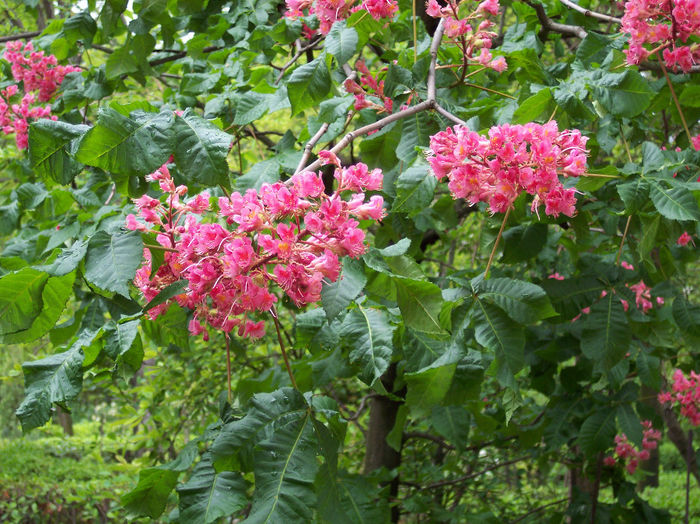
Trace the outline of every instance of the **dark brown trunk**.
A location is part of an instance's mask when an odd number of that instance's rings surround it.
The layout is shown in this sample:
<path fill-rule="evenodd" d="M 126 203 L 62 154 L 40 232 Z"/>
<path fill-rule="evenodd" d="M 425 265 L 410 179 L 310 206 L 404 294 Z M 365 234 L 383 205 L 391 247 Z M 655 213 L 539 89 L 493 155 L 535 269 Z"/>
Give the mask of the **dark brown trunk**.
<path fill-rule="evenodd" d="M 384 396 L 374 396 L 371 402 L 369 424 L 366 439 L 366 451 L 364 469 L 366 474 L 382 467 L 392 470 L 400 466 L 401 455 L 387 443 L 387 437 L 394 427 L 398 410 L 402 403 Z M 392 364 L 381 379 L 386 391 L 392 392 L 396 374 L 396 365 Z M 393 500 L 398 494 L 399 479 L 398 474 L 390 484 L 390 495 Z M 392 509 L 392 522 L 398 522 L 401 510 L 395 505 Z"/>
<path fill-rule="evenodd" d="M 70 413 L 65 410 L 59 406 L 56 406 L 55 420 L 62 428 L 65 435 L 70 436 L 74 435 L 72 418 Z"/>

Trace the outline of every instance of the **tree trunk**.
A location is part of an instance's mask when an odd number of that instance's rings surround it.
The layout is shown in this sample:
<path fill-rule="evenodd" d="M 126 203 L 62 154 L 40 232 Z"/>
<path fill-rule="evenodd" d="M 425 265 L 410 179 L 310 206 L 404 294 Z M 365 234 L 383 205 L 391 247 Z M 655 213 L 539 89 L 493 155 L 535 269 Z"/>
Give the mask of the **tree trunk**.
<path fill-rule="evenodd" d="M 55 422 L 59 424 L 62 428 L 65 435 L 70 436 L 74 435 L 72 418 L 70 413 L 65 410 L 61 407 L 57 405 L 55 415 Z"/>
<path fill-rule="evenodd" d="M 369 425 L 366 438 L 366 451 L 364 469 L 366 474 L 382 467 L 389 469 L 395 469 L 400 465 L 401 455 L 387 443 L 387 437 L 395 425 L 397 413 L 401 403 L 384 396 L 376 396 L 371 399 Z M 381 379 L 383 385 L 388 392 L 392 392 L 396 374 L 396 365 L 392 364 Z M 390 487 L 391 498 L 395 498 L 398 494 L 399 479 L 398 474 L 392 481 Z M 393 506 L 392 511 L 391 522 L 398 522 L 400 514 L 399 506 Z"/>

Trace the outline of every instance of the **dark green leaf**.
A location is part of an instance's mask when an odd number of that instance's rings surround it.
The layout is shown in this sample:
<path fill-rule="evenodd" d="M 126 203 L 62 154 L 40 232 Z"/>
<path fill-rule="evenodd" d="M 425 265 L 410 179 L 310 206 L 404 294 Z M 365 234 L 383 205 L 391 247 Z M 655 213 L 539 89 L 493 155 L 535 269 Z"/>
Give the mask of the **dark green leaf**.
<path fill-rule="evenodd" d="M 102 289 L 118 293 L 125 297 L 129 298 L 129 290 L 128 283 L 132 281 L 138 268 L 141 264 L 143 253 L 143 244 L 141 238 L 141 234 L 137 231 L 112 235 L 104 231 L 99 231 L 89 240 L 87 256 L 85 264 L 85 279 Z"/>
<path fill-rule="evenodd" d="M 634 70 L 628 70 L 622 73 L 606 73 L 597 81 L 594 89 L 597 98 L 606 110 L 616 116 L 631 118 L 641 114 L 649 105 L 655 93 L 650 87 L 647 80 Z"/>
<path fill-rule="evenodd" d="M 628 350 L 630 341 L 630 334 L 625 313 L 619 298 L 609 291 L 606 296 L 592 306 L 590 314 L 585 317 L 583 331 L 581 337 L 581 349 L 586 357 L 603 365 L 607 371 L 622 359 Z"/>
<path fill-rule="evenodd" d="M 162 514 L 168 501 L 168 497 L 176 485 L 179 474 L 178 472 L 155 467 L 139 470 L 139 480 L 137 486 L 130 492 L 122 496 L 121 502 L 130 514 L 137 516 L 147 516 L 156 520 Z"/>
<path fill-rule="evenodd" d="M 342 273 L 336 282 L 324 282 L 321 294 L 322 304 L 327 319 L 331 321 L 350 305 L 350 304 L 360 293 L 364 287 L 367 281 L 364 271 L 364 266 L 361 262 L 353 260 L 347 260 L 343 265 Z"/>
<path fill-rule="evenodd" d="M 179 172 L 185 179 L 186 183 L 195 182 L 203 186 L 211 187 L 221 184 L 228 186 L 228 165 L 226 160 L 231 142 L 231 136 L 196 114 L 189 108 L 182 116 L 175 119 L 175 125 L 176 145 L 174 155 Z"/>
<path fill-rule="evenodd" d="M 430 171 L 427 165 L 413 166 L 399 175 L 396 184 L 397 195 L 392 205 L 392 211 L 408 212 L 422 210 L 429 206 L 432 201 L 434 192 L 437 185 L 437 179 Z"/>
<path fill-rule="evenodd" d="M 16 272 L 6 275 L 0 279 L 0 335 L 6 335 L 30 328 L 34 320 L 40 313 L 42 309 L 41 293 L 48 278 L 48 274 L 29 268 L 24 268 Z"/>
<path fill-rule="evenodd" d="M 697 202 L 689 190 L 680 186 L 667 189 L 663 183 L 654 179 L 650 179 L 650 196 L 653 203 L 657 210 L 665 217 L 670 219 L 683 221 L 688 220 L 696 221 L 700 220 L 700 209 Z"/>
<path fill-rule="evenodd" d="M 293 114 L 297 114 L 311 107 L 317 106 L 326 96 L 331 88 L 331 82 L 329 70 L 325 60 L 323 56 L 319 56 L 314 60 L 295 69 L 290 77 L 287 85 L 289 98 L 291 105 Z"/>
<path fill-rule="evenodd" d="M 68 184 L 83 167 L 72 158 L 73 147 L 75 139 L 87 132 L 89 126 L 81 125 L 74 125 L 59 121 L 55 121 L 48 119 L 39 119 L 29 127 L 29 156 L 32 167 L 38 175 L 46 179 L 51 179 L 62 184 Z"/>
<path fill-rule="evenodd" d="M 387 370 L 393 351 L 392 337 L 394 328 L 389 324 L 386 314 L 382 310 L 365 308 L 359 305 L 345 317 L 341 330 L 341 336 L 345 337 L 351 347 L 350 358 L 351 362 L 359 362 L 362 367 L 360 374 L 360 379 L 370 386 Z"/>
<path fill-rule="evenodd" d="M 359 40 L 357 30 L 353 27 L 347 27 L 345 21 L 340 21 L 333 24 L 330 31 L 326 36 L 325 45 L 326 50 L 337 59 L 339 66 L 345 64 L 355 53 Z"/>
<path fill-rule="evenodd" d="M 415 330 L 427 333 L 440 334 L 444 332 L 439 320 L 439 315 L 443 302 L 441 290 L 438 286 L 429 282 L 402 278 L 394 278 L 396 287 L 398 304 L 401 311 L 404 324 Z"/>
<path fill-rule="evenodd" d="M 578 437 L 578 442 L 581 448 L 586 455 L 591 456 L 597 452 L 604 451 L 613 445 L 616 432 L 615 423 L 616 410 L 612 409 L 603 409 L 592 414 L 582 424 Z"/>
<path fill-rule="evenodd" d="M 478 294 L 481 299 L 487 298 L 491 300 L 516 321 L 523 324 L 530 324 L 549 317 L 556 316 L 556 312 L 553 308 L 544 290 L 538 286 L 527 282 L 505 278 L 494 278 L 479 282 Z"/>

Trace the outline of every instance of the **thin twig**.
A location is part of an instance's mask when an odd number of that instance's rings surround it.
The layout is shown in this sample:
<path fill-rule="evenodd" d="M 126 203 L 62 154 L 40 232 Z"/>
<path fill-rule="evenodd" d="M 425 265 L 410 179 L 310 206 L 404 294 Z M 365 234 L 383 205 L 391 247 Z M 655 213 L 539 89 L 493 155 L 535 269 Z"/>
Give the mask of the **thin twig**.
<path fill-rule="evenodd" d="M 589 10 L 574 3 L 570 0 L 559 0 L 562 4 L 583 14 L 586 16 L 607 22 L 612 22 L 620 25 L 623 21 L 619 18 Z"/>
<path fill-rule="evenodd" d="M 583 27 L 555 22 L 547 16 L 544 6 L 541 4 L 536 4 L 528 0 L 520 0 L 522 1 L 534 9 L 539 20 L 545 32 L 551 31 L 565 35 L 571 36 L 575 36 L 582 39 L 587 36 L 587 32 Z"/>
<path fill-rule="evenodd" d="M 153 249 L 171 252 L 178 252 L 178 250 L 176 249 L 171 248 L 159 245 L 148 244 L 144 243 L 143 246 L 144 247 L 149 249 Z"/>
<path fill-rule="evenodd" d="M 443 486 L 457 484 L 470 479 L 478 477 L 493 470 L 525 460 L 531 457 L 530 455 L 504 462 L 498 463 L 477 472 L 454 479 L 444 480 L 427 485 L 424 489 L 432 489 Z"/>
<path fill-rule="evenodd" d="M 408 432 L 403 434 L 403 443 L 411 439 L 419 438 L 422 439 L 430 440 L 445 448 L 454 451 L 455 447 L 446 442 L 444 439 L 426 432 Z"/>
<path fill-rule="evenodd" d="M 516 100 L 516 98 L 511 95 L 495 90 L 480 85 L 467 82 L 466 81 L 463 85 L 470 87 L 479 89 L 495 94 L 511 99 Z"/>
<path fill-rule="evenodd" d="M 665 67 L 662 61 L 659 61 L 662 70 L 670 90 L 673 99 L 678 112 L 686 134 L 689 141 L 692 143 L 692 137 L 687 123 L 674 89 L 672 83 Z"/>
<path fill-rule="evenodd" d="M 512 206 L 507 209 L 504 218 L 497 236 L 492 250 L 486 267 L 484 278 L 488 278 L 488 274 L 500 240 L 501 238 L 512 207 Z"/>
<path fill-rule="evenodd" d="M 305 46 L 299 46 L 297 51 L 293 57 L 286 63 L 282 67 L 275 82 L 275 85 L 279 84 L 284 75 L 289 68 L 308 50 L 312 49 L 325 37 L 317 37 Z"/>
<path fill-rule="evenodd" d="M 626 224 L 623 234 L 619 249 L 617 254 L 616 261 L 616 265 L 619 265 L 620 263 L 622 252 L 626 237 L 628 232 L 632 217 L 632 215 L 629 215 Z"/>
<path fill-rule="evenodd" d="M 630 150 L 629 145 L 624 135 L 624 132 L 622 127 L 622 123 L 620 123 L 619 126 L 620 130 L 620 134 L 630 163 L 634 163 L 633 162 Z"/>
<path fill-rule="evenodd" d="M 154 67 L 160 65 L 183 58 L 187 56 L 187 51 L 180 51 L 169 56 L 158 59 L 153 60 L 149 62 L 149 66 Z M 201 52 L 204 54 L 223 49 L 222 47 L 218 46 L 210 46 L 203 48 Z"/>
<path fill-rule="evenodd" d="M 542 505 L 532 510 L 518 518 L 509 522 L 509 524 L 516 524 L 524 520 L 528 517 L 545 509 L 548 507 L 566 502 L 569 500 L 569 496 L 543 505 Z"/>
<path fill-rule="evenodd" d="M 449 120 L 456 124 L 468 127 L 467 123 L 451 113 L 438 104 L 435 105 L 435 111 Z"/>
<path fill-rule="evenodd" d="M 23 39 L 29 39 L 40 35 L 42 31 L 34 31 L 30 32 L 17 33 L 13 35 L 9 35 L 0 37 L 0 43 L 18 40 Z"/>
<path fill-rule="evenodd" d="M 295 171 L 295 175 L 301 171 L 308 160 L 314 147 L 326 132 L 329 126 L 329 123 L 324 123 L 309 141 L 306 145 L 301 159 L 300 160 Z"/>
<path fill-rule="evenodd" d="M 298 387 L 294 376 L 291 367 L 287 354 L 284 342 L 281 334 L 281 330 L 276 309 L 273 304 L 270 310 L 271 315 L 273 319 L 277 332 L 277 336 L 280 347 L 287 371 L 291 381 L 293 387 L 298 390 Z"/>
<path fill-rule="evenodd" d="M 226 350 L 227 377 L 228 395 L 228 401 L 230 405 L 232 401 L 231 373 L 231 367 L 230 350 L 229 335 L 228 333 L 224 333 L 225 338 Z"/>

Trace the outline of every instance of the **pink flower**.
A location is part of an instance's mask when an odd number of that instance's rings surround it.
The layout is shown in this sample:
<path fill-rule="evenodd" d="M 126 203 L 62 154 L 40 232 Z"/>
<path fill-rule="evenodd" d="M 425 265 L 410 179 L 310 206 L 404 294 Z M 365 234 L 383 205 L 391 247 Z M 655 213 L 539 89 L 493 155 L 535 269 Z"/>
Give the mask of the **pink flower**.
<path fill-rule="evenodd" d="M 565 279 L 565 277 L 556 272 L 551 274 L 547 277 L 550 279 L 563 280 Z"/>
<path fill-rule="evenodd" d="M 692 242 L 692 236 L 686 231 L 684 231 L 679 237 L 677 240 L 677 245 L 681 246 L 685 246 L 689 243 Z"/>
<path fill-rule="evenodd" d="M 691 138 L 691 144 L 693 148 L 697 151 L 700 151 L 700 134 L 697 135 Z"/>

